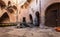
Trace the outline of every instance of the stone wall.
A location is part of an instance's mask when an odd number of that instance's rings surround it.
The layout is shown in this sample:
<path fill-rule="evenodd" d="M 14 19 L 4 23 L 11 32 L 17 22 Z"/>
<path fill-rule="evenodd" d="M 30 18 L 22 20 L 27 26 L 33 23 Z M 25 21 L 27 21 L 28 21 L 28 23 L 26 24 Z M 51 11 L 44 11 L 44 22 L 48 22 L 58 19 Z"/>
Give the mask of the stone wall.
<path fill-rule="evenodd" d="M 45 11 L 48 6 L 54 3 L 59 2 L 60 2 L 60 0 L 39 0 L 35 1 L 37 0 L 32 0 L 31 3 L 27 4 L 27 8 L 24 7 L 24 5 L 22 9 L 21 6 L 23 4 L 19 3 L 19 0 L 3 0 L 6 4 L 7 5 L 8 5 L 8 1 L 12 1 L 11 2 L 12 7 L 14 4 L 17 8 L 17 10 L 13 10 L 15 11 L 11 14 L 12 13 L 8 13 L 7 10 L 3 9 L 2 11 L 0 8 L 0 18 L 2 16 L 4 12 L 7 12 L 7 13 L 9 16 L 10 22 L 22 22 L 22 18 L 25 17 L 26 17 L 26 21 L 29 22 L 30 22 L 29 15 L 30 14 L 32 14 L 33 18 L 33 22 L 35 17 L 35 12 L 38 11 L 40 12 L 40 15 L 41 19 L 40 17 L 41 23 L 39 24 L 44 25 L 45 21 Z M 25 1 L 26 1 L 27 0 L 25 0 Z M 2 12 L 2 13 L 1 14 L 1 12 Z"/>
<path fill-rule="evenodd" d="M 29 2 L 27 5 L 27 8 L 22 8 L 20 7 L 24 4 L 19 3 L 23 1 L 24 1 L 24 0 L 20 1 L 22 0 L 1 0 L 6 4 L 6 6 L 2 11 L 1 8 L 0 9 L 1 10 L 0 13 L 0 18 L 6 11 L 9 17 L 9 21 L 10 19 L 9 23 L 22 22 L 22 18 L 25 17 L 26 17 L 26 21 L 29 22 L 30 22 L 29 15 L 30 14 L 32 14 L 34 20 L 35 12 L 38 11 L 39 11 L 39 0 L 35 1 L 37 0 L 32 0 L 30 4 Z M 8 2 L 10 1 L 10 6 L 11 6 L 15 5 L 17 8 L 17 10 L 15 10 L 13 9 L 14 12 L 10 13 L 5 9 L 8 7 Z M 26 3 L 27 0 L 25 0 L 25 2 Z M 5 23 L 7 23 L 6 20 Z M 37 2 L 37 3 L 36 4 L 36 2 Z M 23 3 L 24 3 L 24 2 L 23 2 Z"/>
<path fill-rule="evenodd" d="M 41 0 L 41 26 L 44 26 L 45 20 L 45 11 L 48 6 L 54 3 L 59 2 L 60 2 L 60 0 Z"/>

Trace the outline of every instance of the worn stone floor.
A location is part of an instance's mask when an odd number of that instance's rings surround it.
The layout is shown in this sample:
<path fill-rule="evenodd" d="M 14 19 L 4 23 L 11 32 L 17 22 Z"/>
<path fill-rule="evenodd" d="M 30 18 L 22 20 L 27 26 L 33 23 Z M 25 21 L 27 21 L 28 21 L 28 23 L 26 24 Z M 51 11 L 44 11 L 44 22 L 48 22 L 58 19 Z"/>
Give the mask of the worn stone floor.
<path fill-rule="evenodd" d="M 46 29 L 36 28 L 18 28 L 11 26 L 13 27 L 0 27 L 0 37 L 60 37 L 60 32 L 56 32 L 55 30 L 50 28 Z"/>

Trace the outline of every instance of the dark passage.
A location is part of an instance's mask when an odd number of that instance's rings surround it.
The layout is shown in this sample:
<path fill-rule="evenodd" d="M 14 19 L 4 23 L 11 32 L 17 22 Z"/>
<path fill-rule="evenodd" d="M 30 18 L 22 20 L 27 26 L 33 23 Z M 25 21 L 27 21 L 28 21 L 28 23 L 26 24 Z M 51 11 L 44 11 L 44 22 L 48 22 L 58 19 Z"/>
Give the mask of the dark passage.
<path fill-rule="evenodd" d="M 55 4 L 51 4 L 51 5 L 47 7 L 45 14 L 45 25 L 51 27 L 55 27 L 60 26 L 60 3 L 53 3 Z"/>
<path fill-rule="evenodd" d="M 6 13 L 4 13 L 0 18 L 0 23 L 4 23 L 2 22 L 9 19 L 9 17 L 7 13 Z"/>
<path fill-rule="evenodd" d="M 39 26 L 40 24 L 40 16 L 38 15 L 40 15 L 38 11 L 35 13 L 36 18 L 35 19 L 35 26 Z"/>
<path fill-rule="evenodd" d="M 29 26 L 26 21 L 26 17 L 23 17 L 22 23 L 20 23 L 20 28 L 22 28 L 29 27 Z"/>
<path fill-rule="evenodd" d="M 29 14 L 30 22 L 31 20 L 30 24 L 33 24 L 33 18 L 31 14 Z"/>

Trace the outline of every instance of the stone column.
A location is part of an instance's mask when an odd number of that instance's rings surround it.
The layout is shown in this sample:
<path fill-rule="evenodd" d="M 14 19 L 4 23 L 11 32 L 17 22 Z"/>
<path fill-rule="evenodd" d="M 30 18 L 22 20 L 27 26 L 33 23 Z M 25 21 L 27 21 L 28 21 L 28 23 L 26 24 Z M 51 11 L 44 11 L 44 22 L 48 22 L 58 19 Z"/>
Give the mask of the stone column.
<path fill-rule="evenodd" d="M 40 9 L 40 28 L 44 28 L 45 24 L 44 26 L 45 22 L 45 14 L 42 7 L 42 0 L 40 0 L 39 4 L 40 3 L 39 5 L 40 7 L 39 11 Z"/>
<path fill-rule="evenodd" d="M 44 28 L 45 26 L 45 17 L 43 16 L 41 16 L 40 21 L 41 19 L 40 24 L 40 28 Z"/>

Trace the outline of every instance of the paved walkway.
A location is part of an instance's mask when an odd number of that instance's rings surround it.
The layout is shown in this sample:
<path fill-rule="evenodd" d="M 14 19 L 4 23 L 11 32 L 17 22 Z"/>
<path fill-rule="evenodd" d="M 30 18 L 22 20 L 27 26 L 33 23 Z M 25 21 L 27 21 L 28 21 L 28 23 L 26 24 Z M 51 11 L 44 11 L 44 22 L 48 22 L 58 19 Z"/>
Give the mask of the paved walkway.
<path fill-rule="evenodd" d="M 18 29 L 14 27 L 0 27 L 0 37 L 60 37 L 60 32 L 57 32 L 52 29 L 46 29 L 34 28 L 22 28 Z"/>

